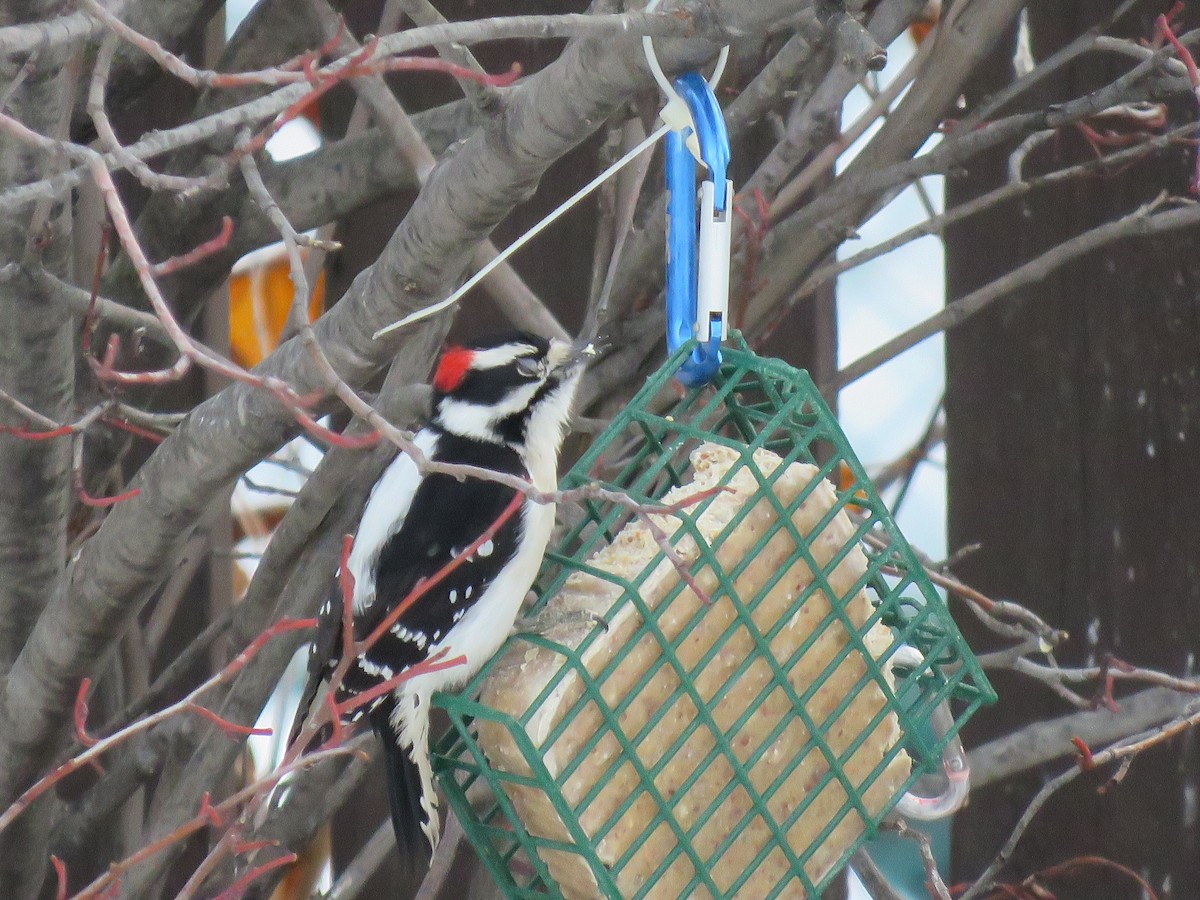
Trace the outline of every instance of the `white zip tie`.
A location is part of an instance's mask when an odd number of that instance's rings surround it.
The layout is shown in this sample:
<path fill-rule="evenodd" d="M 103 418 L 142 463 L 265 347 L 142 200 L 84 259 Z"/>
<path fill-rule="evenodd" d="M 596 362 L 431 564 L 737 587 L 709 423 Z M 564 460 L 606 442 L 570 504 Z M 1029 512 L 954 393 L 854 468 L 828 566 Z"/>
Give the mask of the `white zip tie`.
<path fill-rule="evenodd" d="M 396 330 L 435 315 L 451 306 L 481 281 L 493 270 L 626 165 L 658 141 L 671 129 L 664 125 L 643 140 L 511 244 L 479 270 L 460 287 L 444 300 L 416 311 L 398 321 L 376 331 L 372 338 L 377 339 Z"/>
<path fill-rule="evenodd" d="M 679 94 L 670 80 L 665 74 L 657 57 L 652 37 L 647 35 L 642 38 L 643 49 L 648 65 L 654 77 L 666 99 L 666 103 L 660 113 L 660 119 L 674 131 L 683 134 L 687 132 L 685 139 L 686 146 L 698 162 L 703 163 L 693 118 L 686 102 Z M 729 48 L 727 44 L 720 52 L 712 75 L 708 80 L 709 87 L 715 90 L 725 70 L 729 53 Z M 654 11 L 660 0 L 650 0 L 644 11 L 649 14 Z"/>

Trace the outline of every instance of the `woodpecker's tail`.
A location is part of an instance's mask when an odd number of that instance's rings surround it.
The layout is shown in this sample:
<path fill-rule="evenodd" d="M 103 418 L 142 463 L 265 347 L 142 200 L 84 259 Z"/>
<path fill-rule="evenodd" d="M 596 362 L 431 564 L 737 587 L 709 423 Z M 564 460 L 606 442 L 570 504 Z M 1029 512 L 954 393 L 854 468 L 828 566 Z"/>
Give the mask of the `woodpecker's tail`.
<path fill-rule="evenodd" d="M 383 747 L 383 762 L 386 770 L 390 809 L 397 846 L 404 861 L 413 868 L 420 868 L 428 856 L 428 846 L 423 838 L 424 823 L 422 779 L 416 763 L 400 745 L 391 721 L 391 703 L 379 707 L 371 713 L 372 723 Z"/>

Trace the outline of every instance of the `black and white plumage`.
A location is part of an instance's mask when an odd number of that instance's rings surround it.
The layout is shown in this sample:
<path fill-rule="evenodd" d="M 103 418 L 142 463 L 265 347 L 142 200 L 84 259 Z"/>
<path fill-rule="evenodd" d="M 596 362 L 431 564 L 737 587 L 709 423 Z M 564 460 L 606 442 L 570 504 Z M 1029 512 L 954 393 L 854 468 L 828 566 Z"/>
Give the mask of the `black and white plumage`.
<path fill-rule="evenodd" d="M 384 744 L 393 820 L 401 850 L 416 851 L 415 822 L 419 821 L 432 847 L 437 845 L 438 821 L 428 748 L 429 703 L 432 693 L 460 686 L 494 654 L 508 634 L 541 563 L 554 522 L 554 506 L 528 500 L 465 562 L 424 593 L 377 642 L 349 668 L 339 691 L 339 701 L 363 692 L 446 649 L 448 657 L 466 656 L 467 664 L 417 676 L 354 713 L 369 715 Z M 474 466 L 527 479 L 540 491 L 554 491 L 557 485 L 557 458 L 586 354 L 573 351 L 568 344 L 519 333 L 445 351 L 434 378 L 433 417 L 414 439 L 427 460 Z M 499 519 L 518 493 L 511 487 L 492 481 L 421 471 L 411 457 L 400 453 L 376 483 L 362 514 L 347 565 L 354 578 L 353 619 L 356 640 L 364 640 L 412 590 L 472 545 Z M 341 594 L 335 590 L 323 608 L 309 666 L 310 676 L 293 731 L 298 730 L 320 686 L 336 666 L 342 647 Z"/>

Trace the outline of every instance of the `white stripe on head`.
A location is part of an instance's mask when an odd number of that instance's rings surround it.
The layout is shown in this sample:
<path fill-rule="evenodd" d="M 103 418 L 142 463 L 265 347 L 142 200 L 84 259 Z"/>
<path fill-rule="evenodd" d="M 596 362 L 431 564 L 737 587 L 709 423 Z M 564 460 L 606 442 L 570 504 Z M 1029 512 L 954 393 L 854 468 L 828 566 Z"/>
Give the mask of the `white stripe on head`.
<path fill-rule="evenodd" d="M 487 349 L 472 351 L 470 366 L 471 370 L 485 370 L 503 367 L 510 364 L 519 358 L 536 354 L 539 349 L 527 343 L 518 342 Z"/>
<path fill-rule="evenodd" d="M 438 407 L 438 421 L 450 433 L 464 437 L 493 442 L 500 441 L 495 429 L 501 421 L 526 409 L 542 385 L 538 382 L 515 387 L 497 404 L 478 404 L 447 397 L 442 399 Z"/>

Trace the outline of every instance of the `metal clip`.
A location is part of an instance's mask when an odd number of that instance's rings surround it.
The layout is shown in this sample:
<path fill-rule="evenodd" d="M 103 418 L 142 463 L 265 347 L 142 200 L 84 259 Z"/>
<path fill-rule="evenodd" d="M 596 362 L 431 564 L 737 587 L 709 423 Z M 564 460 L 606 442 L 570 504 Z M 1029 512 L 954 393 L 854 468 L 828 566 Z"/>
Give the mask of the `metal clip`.
<path fill-rule="evenodd" d="M 935 787 L 936 793 L 929 793 L 913 790 L 903 795 L 895 808 L 896 812 L 906 818 L 925 821 L 945 818 L 960 809 L 965 803 L 969 794 L 970 776 L 969 764 L 960 739 L 956 736 L 947 742 L 942 755 L 942 776 L 928 776 L 920 780 L 943 782 Z M 943 701 L 932 712 L 930 724 L 939 740 L 949 733 L 955 722 L 947 701 Z M 919 670 L 925 663 L 925 659 L 915 648 L 905 645 L 898 649 L 892 659 L 892 663 Z"/>

